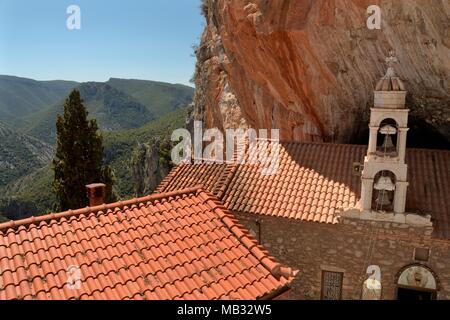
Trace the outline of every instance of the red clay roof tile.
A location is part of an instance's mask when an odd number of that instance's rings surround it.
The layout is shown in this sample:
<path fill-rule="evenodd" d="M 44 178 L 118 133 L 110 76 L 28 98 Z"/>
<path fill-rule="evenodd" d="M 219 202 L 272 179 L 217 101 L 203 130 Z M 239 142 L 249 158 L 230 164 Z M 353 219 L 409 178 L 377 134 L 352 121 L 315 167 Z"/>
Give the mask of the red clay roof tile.
<path fill-rule="evenodd" d="M 275 175 L 265 176 L 261 173 L 261 166 L 249 163 L 232 165 L 211 164 L 193 165 L 183 164 L 176 167 L 160 186 L 159 190 L 172 191 L 180 187 L 191 187 L 197 184 L 202 184 L 221 199 L 230 211 L 289 218 L 333 224 L 338 223 L 338 216 L 341 208 L 355 206 L 360 197 L 361 182 L 359 177 L 352 174 L 352 166 L 354 162 L 362 162 L 367 151 L 367 146 L 314 143 L 281 143 L 279 169 Z M 448 203 L 448 194 L 450 194 L 450 151 L 408 149 L 406 161 L 408 165 L 409 183 L 407 201 L 407 211 L 414 213 L 431 214 L 435 226 L 434 237 L 450 239 L 450 213 Z M 203 174 L 199 167 L 208 166 L 208 174 Z M 188 180 L 180 180 L 181 176 L 191 178 Z M 328 200 L 324 202 L 313 201 L 320 199 Z M 285 205 L 292 202 L 293 206 Z M 247 156 L 252 152 L 247 150 Z"/>
<path fill-rule="evenodd" d="M 249 299 L 260 298 L 286 286 L 293 278 L 295 271 L 280 276 L 277 264 L 263 251 L 235 219 L 214 196 L 197 188 L 157 195 L 109 205 L 44 216 L 0 225 L 0 299 L 184 299 L 188 298 L 205 299 L 229 298 L 243 296 Z M 79 266 L 80 282 L 69 282 L 68 266 Z M 258 283 L 269 278 L 272 285 L 262 290 Z M 256 268 L 265 270 L 264 274 L 248 271 Z M 70 284 L 80 284 L 80 289 L 71 289 Z M 217 170 L 208 167 L 208 172 Z"/>

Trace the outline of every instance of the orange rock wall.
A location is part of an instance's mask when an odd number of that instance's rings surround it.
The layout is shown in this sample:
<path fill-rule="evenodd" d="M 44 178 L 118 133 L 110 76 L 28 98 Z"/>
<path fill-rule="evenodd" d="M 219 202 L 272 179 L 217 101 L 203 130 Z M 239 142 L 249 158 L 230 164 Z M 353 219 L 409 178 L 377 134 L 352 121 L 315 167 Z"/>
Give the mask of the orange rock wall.
<path fill-rule="evenodd" d="M 266 128 L 279 128 L 283 140 L 349 142 L 362 127 L 367 127 L 369 109 L 373 102 L 373 91 L 375 83 L 385 72 L 384 59 L 390 48 L 394 48 L 400 61 L 397 72 L 404 79 L 410 94 L 408 102 L 414 116 L 424 120 L 441 132 L 445 137 L 450 138 L 450 0 L 219 0 L 205 0 L 204 5 L 207 24 L 197 53 L 198 63 L 195 77 L 196 87 L 194 118 L 205 120 L 206 127 L 231 128 L 241 127 Z M 373 4 L 379 5 L 382 10 L 382 30 L 369 30 L 365 24 L 368 18 L 367 7 Z"/>

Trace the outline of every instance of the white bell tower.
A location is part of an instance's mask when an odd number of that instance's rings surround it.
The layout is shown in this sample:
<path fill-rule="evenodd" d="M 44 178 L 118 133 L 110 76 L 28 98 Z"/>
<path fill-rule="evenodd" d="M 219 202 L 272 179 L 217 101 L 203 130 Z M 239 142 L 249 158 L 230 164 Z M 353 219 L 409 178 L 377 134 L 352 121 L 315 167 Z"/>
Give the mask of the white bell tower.
<path fill-rule="evenodd" d="M 407 189 L 408 185 L 407 178 L 408 167 L 405 161 L 409 111 L 405 106 L 407 93 L 404 85 L 400 78 L 395 75 L 394 64 L 398 62 L 392 50 L 386 59 L 387 67 L 386 75 L 378 82 L 374 94 L 374 106 L 371 110 L 369 144 L 362 174 L 362 183 L 360 207 L 365 212 L 382 212 L 400 214 L 405 213 Z"/>

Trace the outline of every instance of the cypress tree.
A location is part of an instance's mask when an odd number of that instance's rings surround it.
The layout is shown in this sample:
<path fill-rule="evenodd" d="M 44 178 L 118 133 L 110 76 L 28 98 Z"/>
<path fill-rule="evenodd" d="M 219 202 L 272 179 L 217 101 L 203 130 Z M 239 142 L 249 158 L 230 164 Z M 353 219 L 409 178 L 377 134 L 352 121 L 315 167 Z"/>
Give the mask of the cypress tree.
<path fill-rule="evenodd" d="M 87 198 L 85 186 L 91 183 L 97 183 L 101 182 L 107 185 L 105 201 L 110 202 L 115 200 L 113 189 L 114 179 L 113 173 L 110 167 L 103 165 L 103 156 L 104 150 L 102 137 L 98 131 L 98 126 L 95 119 L 87 120 L 88 112 L 83 104 L 78 90 L 73 90 L 68 98 L 65 102 L 63 116 L 58 115 L 56 123 L 57 139 L 57 146 L 56 153 L 53 163 L 54 177 L 53 188 L 59 203 L 59 210 L 64 210 L 75 209 L 87 206 L 89 202 Z"/>

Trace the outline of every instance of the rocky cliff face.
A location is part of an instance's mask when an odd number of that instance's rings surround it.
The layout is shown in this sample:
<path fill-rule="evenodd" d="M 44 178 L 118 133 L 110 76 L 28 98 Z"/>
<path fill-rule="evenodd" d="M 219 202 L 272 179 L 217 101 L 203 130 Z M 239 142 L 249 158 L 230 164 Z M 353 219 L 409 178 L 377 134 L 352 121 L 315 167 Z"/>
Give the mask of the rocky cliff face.
<path fill-rule="evenodd" d="M 159 139 L 156 139 L 148 143 L 139 144 L 133 153 L 131 161 L 132 176 L 134 192 L 136 196 L 142 196 L 150 194 L 156 189 L 163 179 L 169 172 L 171 168 L 168 157 L 164 152 L 164 150 L 169 149 L 163 146 Z"/>
<path fill-rule="evenodd" d="M 400 61 L 396 71 L 405 82 L 409 92 L 408 102 L 415 122 L 435 129 L 445 140 L 450 141 L 450 0 L 209 0 L 205 0 L 203 7 L 207 22 L 200 46 L 197 51 L 198 62 L 195 79 L 196 87 L 194 118 L 204 120 L 207 127 L 230 128 L 242 127 L 265 128 L 280 128 L 282 139 L 300 141 L 318 141 L 351 142 L 367 127 L 369 108 L 372 104 L 374 86 L 385 71 L 384 58 L 392 47 Z M 370 5 L 379 5 L 382 10 L 382 30 L 368 30 L 366 23 L 368 18 L 367 9 Z"/>

